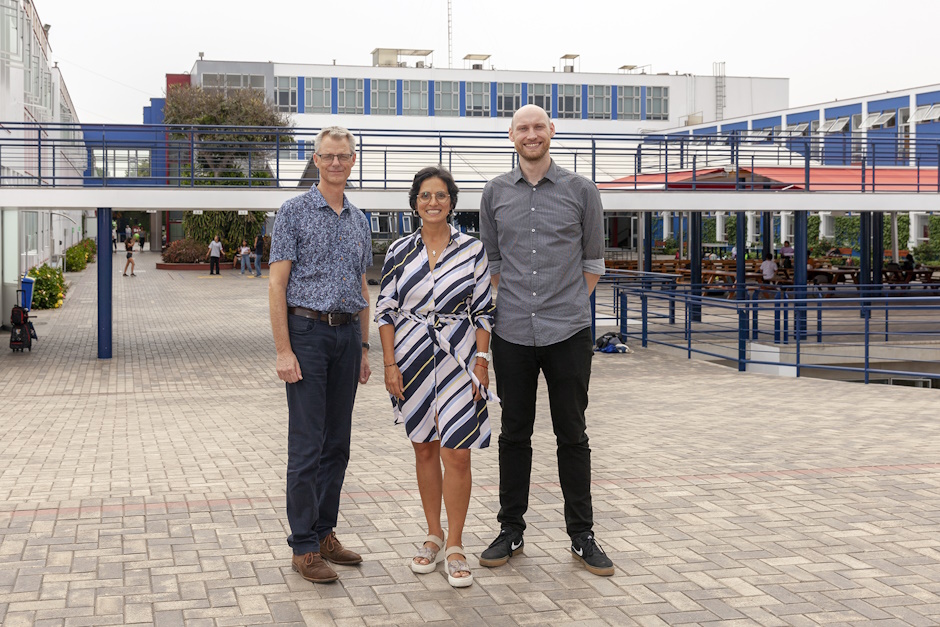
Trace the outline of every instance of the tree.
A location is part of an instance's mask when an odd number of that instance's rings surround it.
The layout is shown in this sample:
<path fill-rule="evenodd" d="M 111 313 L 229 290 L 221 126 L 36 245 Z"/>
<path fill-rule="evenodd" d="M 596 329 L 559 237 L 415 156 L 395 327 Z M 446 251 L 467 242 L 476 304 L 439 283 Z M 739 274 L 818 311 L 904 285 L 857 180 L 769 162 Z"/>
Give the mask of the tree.
<path fill-rule="evenodd" d="M 164 112 L 164 124 L 191 126 L 192 128 L 174 130 L 170 136 L 176 141 L 192 139 L 195 150 L 192 159 L 196 169 L 195 176 L 201 178 L 217 178 L 244 175 L 250 162 L 252 172 L 268 170 L 268 158 L 278 144 L 282 146 L 294 142 L 291 133 L 279 129 L 290 129 L 291 124 L 286 114 L 279 112 L 272 103 L 265 100 L 263 92 L 251 89 L 205 90 L 201 86 L 175 85 L 168 90 Z"/>
<path fill-rule="evenodd" d="M 164 112 L 164 123 L 181 126 L 170 133 L 171 138 L 187 146 L 192 142 L 195 151 L 175 170 L 184 184 L 192 177 L 196 185 L 245 185 L 260 186 L 273 184 L 269 159 L 278 146 L 284 147 L 294 141 L 290 130 L 291 124 L 286 114 L 279 112 L 273 104 L 265 100 L 263 92 L 249 89 L 219 90 L 205 90 L 199 86 L 175 85 L 168 90 Z M 187 237 L 207 243 L 216 235 L 220 236 L 227 250 L 231 250 L 246 239 L 252 244 L 254 237 L 262 232 L 266 212 L 252 212 L 245 216 L 229 211 L 184 215 L 183 226 Z"/>

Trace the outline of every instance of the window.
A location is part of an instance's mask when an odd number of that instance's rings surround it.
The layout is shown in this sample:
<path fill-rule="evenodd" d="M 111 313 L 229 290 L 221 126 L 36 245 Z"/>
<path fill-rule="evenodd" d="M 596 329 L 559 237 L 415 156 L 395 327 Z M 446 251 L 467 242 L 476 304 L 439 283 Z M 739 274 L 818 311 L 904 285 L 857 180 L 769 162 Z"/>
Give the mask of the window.
<path fill-rule="evenodd" d="M 19 25 L 20 17 L 20 4 L 18 0 L 0 0 L 0 58 L 7 59 L 19 60 L 21 52 L 20 45 Z"/>
<path fill-rule="evenodd" d="M 133 149 L 108 149 L 106 157 L 103 150 L 93 150 L 94 164 L 94 177 L 121 178 L 145 178 L 151 176 L 150 165 L 150 151 Z"/>
<path fill-rule="evenodd" d="M 435 116 L 459 116 L 459 83 L 455 81 L 437 81 L 435 84 Z"/>
<path fill-rule="evenodd" d="M 558 85 L 558 118 L 581 118 L 581 85 Z"/>
<path fill-rule="evenodd" d="M 497 83 L 497 117 L 512 117 L 515 111 L 521 107 L 521 83 Z"/>
<path fill-rule="evenodd" d="M 466 117 L 490 117 L 490 82 L 476 82 L 468 81 L 466 84 Z"/>
<path fill-rule="evenodd" d="M 923 122 L 934 122 L 940 119 L 940 104 L 934 104 L 924 118 Z"/>
<path fill-rule="evenodd" d="M 202 87 L 207 90 L 219 89 L 223 90 L 234 89 L 245 89 L 249 88 L 253 89 L 264 90 L 265 86 L 264 75 L 206 73 L 202 75 Z"/>
<path fill-rule="evenodd" d="M 420 80 L 403 80 L 402 107 L 402 111 L 403 115 L 428 115 L 428 82 Z"/>
<path fill-rule="evenodd" d="M 413 226 L 412 215 L 408 214 L 404 214 L 402 217 L 402 226 L 403 224 L 402 233 L 403 235 L 412 233 L 414 231 Z"/>
<path fill-rule="evenodd" d="M 337 81 L 337 113 L 342 114 L 364 114 L 364 79 L 346 78 L 339 78 Z"/>
<path fill-rule="evenodd" d="M 330 78 L 311 78 L 309 77 L 305 79 L 305 113 L 331 113 L 331 82 Z"/>
<path fill-rule="evenodd" d="M 371 215 L 371 229 L 373 233 L 383 234 L 394 233 L 393 226 L 393 214 L 386 212 L 373 212 Z"/>
<path fill-rule="evenodd" d="M 297 77 L 275 77 L 275 104 L 279 112 L 294 113 L 298 112 L 297 101 Z"/>
<path fill-rule="evenodd" d="M 396 115 L 397 111 L 397 93 L 395 80 L 379 79 L 373 79 L 371 82 L 371 114 L 376 115 Z"/>
<path fill-rule="evenodd" d="M 590 119 L 611 119 L 611 87 L 607 85 L 588 85 L 588 108 L 587 112 Z"/>
<path fill-rule="evenodd" d="M 923 105 L 918 107 L 917 107 L 913 115 L 908 121 L 912 124 L 922 122 L 927 116 L 931 108 L 931 105 Z"/>
<path fill-rule="evenodd" d="M 647 87 L 647 119 L 652 120 L 669 120 L 669 103 L 668 101 L 669 87 Z"/>
<path fill-rule="evenodd" d="M 618 119 L 627 119 L 636 120 L 640 119 L 641 107 L 640 99 L 641 95 L 641 90 L 639 86 L 618 86 Z"/>
<path fill-rule="evenodd" d="M 528 92 L 527 104 L 534 104 L 544 109 L 551 118 L 552 115 L 552 107 L 551 96 L 552 92 L 550 84 L 530 84 Z"/>

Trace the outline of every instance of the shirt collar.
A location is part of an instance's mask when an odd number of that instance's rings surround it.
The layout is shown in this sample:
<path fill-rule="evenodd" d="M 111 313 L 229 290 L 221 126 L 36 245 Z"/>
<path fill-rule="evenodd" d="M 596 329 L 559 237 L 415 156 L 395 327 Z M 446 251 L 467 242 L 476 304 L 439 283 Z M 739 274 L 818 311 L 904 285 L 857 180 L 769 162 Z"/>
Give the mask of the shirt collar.
<path fill-rule="evenodd" d="M 327 208 L 333 211 L 332 207 L 331 207 L 317 187 L 313 185 L 310 191 L 312 204 L 316 208 Z M 351 208 L 347 198 L 344 192 L 343 197 L 343 211 L 347 211 Z"/>
<path fill-rule="evenodd" d="M 445 249 L 450 246 L 450 244 L 454 243 L 460 233 L 452 224 L 449 224 L 450 234 L 450 238 L 446 245 L 445 244 Z M 423 240 L 421 236 L 421 232 L 420 228 L 415 231 L 413 235 L 415 242 L 415 247 L 425 247 Z"/>
<path fill-rule="evenodd" d="M 558 168 L 553 159 L 551 159 L 549 167 L 543 178 L 553 183 L 557 182 L 559 177 Z M 521 180 L 525 180 L 521 167 L 517 165 L 511 172 L 512 179 L 514 183 L 518 183 Z"/>

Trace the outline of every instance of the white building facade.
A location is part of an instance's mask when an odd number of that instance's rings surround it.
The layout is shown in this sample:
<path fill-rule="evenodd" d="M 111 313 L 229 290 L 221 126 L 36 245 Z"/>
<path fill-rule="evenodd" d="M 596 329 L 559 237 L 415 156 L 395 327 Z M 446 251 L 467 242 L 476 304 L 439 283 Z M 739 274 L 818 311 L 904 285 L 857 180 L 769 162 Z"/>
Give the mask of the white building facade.
<path fill-rule="evenodd" d="M 45 151 L 10 151 L 0 155 L 0 184 L 49 185 L 54 163 L 58 184 L 81 184 L 87 160 L 78 128 L 57 127 L 56 123 L 78 123 L 78 118 L 59 68 L 50 63 L 49 25 L 44 25 L 32 0 L 0 0 L 0 121 L 0 132 L 11 142 L 44 140 L 56 141 L 56 148 Z M 32 267 L 50 262 L 89 233 L 94 233 L 94 212 L 57 210 L 20 211 L 12 207 L 1 207 L 0 224 L 0 312 L 8 312 L 14 303 L 20 277 Z M 50 123 L 39 138 L 36 130 L 28 131 L 17 123 Z"/>

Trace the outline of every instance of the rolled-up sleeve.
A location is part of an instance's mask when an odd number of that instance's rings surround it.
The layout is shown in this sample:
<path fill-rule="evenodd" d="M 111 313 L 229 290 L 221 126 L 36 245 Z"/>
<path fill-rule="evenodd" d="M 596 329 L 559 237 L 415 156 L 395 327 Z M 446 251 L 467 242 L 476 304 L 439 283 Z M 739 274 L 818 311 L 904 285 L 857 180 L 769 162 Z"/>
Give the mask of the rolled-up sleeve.
<path fill-rule="evenodd" d="M 593 274 L 600 275 L 605 275 L 604 248 L 603 208 L 599 192 L 594 184 L 587 182 L 584 193 L 584 207 L 582 221 L 582 271 Z"/>
<path fill-rule="evenodd" d="M 487 184 L 481 197 L 480 218 L 480 235 L 488 262 L 488 271 L 491 276 L 500 274 L 502 260 L 499 246 L 494 209 L 492 205 L 493 197 L 493 188 L 491 184 Z"/>
<path fill-rule="evenodd" d="M 470 309 L 470 315 L 476 327 L 491 333 L 495 314 L 495 305 L 493 301 L 489 266 L 486 253 L 483 246 L 479 244 L 479 249 L 475 257 L 474 276 L 475 281 Z"/>

